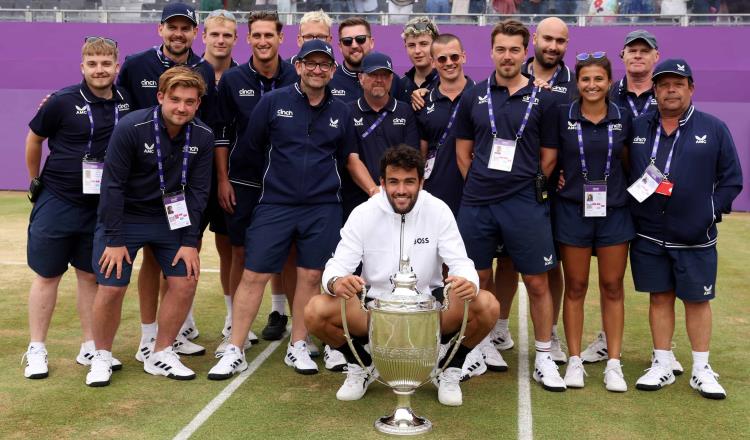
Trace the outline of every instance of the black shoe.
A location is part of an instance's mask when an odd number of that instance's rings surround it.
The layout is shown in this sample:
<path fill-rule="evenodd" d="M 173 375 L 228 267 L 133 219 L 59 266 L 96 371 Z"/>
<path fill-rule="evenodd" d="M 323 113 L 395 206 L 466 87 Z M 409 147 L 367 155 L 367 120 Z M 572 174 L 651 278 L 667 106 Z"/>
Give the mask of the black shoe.
<path fill-rule="evenodd" d="M 279 314 L 279 312 L 275 311 L 270 314 L 269 315 L 267 324 L 262 331 L 262 338 L 265 340 L 279 340 L 283 338 L 286 328 L 288 320 L 288 316 Z"/>

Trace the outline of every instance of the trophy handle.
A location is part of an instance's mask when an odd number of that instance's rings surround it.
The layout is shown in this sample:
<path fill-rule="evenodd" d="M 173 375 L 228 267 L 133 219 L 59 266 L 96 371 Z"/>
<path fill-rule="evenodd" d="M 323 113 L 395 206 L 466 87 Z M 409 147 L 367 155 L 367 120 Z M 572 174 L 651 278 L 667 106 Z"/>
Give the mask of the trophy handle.
<path fill-rule="evenodd" d="M 464 300 L 464 306 L 463 317 L 461 326 L 458 335 L 453 338 L 450 342 L 452 344 L 452 348 L 449 353 L 443 365 L 448 365 L 455 355 L 461 342 L 464 340 L 468 317 L 469 300 Z M 444 289 L 444 304 L 440 311 L 446 311 L 450 305 L 449 294 L 452 286 L 450 282 Z M 445 367 L 441 368 L 437 367 L 434 374 L 435 377 L 442 373 Z"/>
<path fill-rule="evenodd" d="M 356 360 L 362 369 L 368 368 L 365 366 L 353 344 L 353 340 L 350 334 L 348 327 L 346 311 L 346 299 L 342 297 L 340 302 L 341 306 L 341 315 L 344 335 L 347 341 L 347 343 Z M 363 285 L 360 305 L 363 310 L 367 312 L 368 310 L 366 306 L 366 296 L 367 290 L 366 286 Z M 376 377 L 376 381 L 388 387 L 389 385 Z"/>

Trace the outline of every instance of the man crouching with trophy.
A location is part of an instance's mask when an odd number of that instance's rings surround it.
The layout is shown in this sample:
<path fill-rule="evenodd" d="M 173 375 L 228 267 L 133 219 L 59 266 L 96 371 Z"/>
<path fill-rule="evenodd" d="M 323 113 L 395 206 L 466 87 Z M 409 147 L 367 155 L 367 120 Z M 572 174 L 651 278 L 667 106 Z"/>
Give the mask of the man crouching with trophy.
<path fill-rule="evenodd" d="M 359 400 L 378 375 L 400 396 L 411 394 L 424 381 L 416 376 L 426 373 L 427 379 L 438 361 L 438 349 L 465 328 L 463 340 L 459 334 L 457 345 L 444 356 L 438 366 L 442 371 L 432 380 L 438 387 L 438 399 L 443 405 L 458 406 L 463 402 L 459 384 L 465 356 L 489 333 L 499 315 L 499 304 L 492 294 L 478 289 L 479 279 L 473 263 L 468 257 L 451 210 L 444 202 L 421 189 L 424 178 L 424 160 L 416 149 L 402 145 L 386 150 L 380 164 L 380 191 L 354 210 L 341 231 L 341 239 L 332 258 L 327 263 L 322 279 L 325 293 L 314 297 L 305 308 L 305 321 L 310 332 L 343 353 L 347 360 L 347 378 L 335 396 L 340 400 Z M 409 307 L 415 308 L 404 324 L 388 318 Z M 376 310 L 385 310 L 388 305 L 394 313 L 376 321 Z M 402 340 L 398 349 L 388 342 Z M 410 294 L 411 300 L 404 300 L 400 292 Z M 361 276 L 354 274 L 361 262 Z M 436 301 L 444 303 L 441 314 Z M 449 270 L 444 280 L 443 265 Z M 443 299 L 444 282 L 448 297 Z M 342 314 L 342 298 L 347 302 Z M 363 306 L 370 302 L 369 312 Z"/>

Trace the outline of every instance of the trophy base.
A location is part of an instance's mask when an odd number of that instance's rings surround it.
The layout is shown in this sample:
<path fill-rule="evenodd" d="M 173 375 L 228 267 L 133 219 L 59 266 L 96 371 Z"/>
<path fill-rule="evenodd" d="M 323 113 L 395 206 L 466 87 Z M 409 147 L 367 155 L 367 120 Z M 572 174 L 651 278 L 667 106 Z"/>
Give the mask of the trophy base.
<path fill-rule="evenodd" d="M 379 418 L 374 425 L 375 429 L 384 434 L 406 436 L 423 434 L 432 431 L 432 424 L 428 419 L 415 415 L 410 407 L 398 407 L 392 414 Z"/>

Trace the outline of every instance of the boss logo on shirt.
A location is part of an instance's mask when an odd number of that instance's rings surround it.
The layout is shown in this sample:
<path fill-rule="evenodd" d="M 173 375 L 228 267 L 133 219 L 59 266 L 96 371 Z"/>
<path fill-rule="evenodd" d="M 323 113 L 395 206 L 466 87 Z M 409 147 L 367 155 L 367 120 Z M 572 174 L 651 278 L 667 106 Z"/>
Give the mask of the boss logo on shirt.
<path fill-rule="evenodd" d="M 345 90 L 333 89 L 331 91 L 332 95 L 337 96 L 346 96 L 346 92 Z"/>
<path fill-rule="evenodd" d="M 242 97 L 253 97 L 256 95 L 255 94 L 254 90 L 250 89 L 240 89 L 239 92 L 239 96 Z"/>
<path fill-rule="evenodd" d="M 427 237 L 422 237 L 420 238 L 415 238 L 413 245 L 420 244 L 429 244 L 429 238 Z"/>
<path fill-rule="evenodd" d="M 183 147 L 183 152 L 184 152 L 186 148 L 187 148 L 189 154 L 197 154 L 199 150 L 200 149 L 196 146 L 187 146 L 187 147 Z"/>
<path fill-rule="evenodd" d="M 553 86 L 552 88 L 551 86 L 551 91 L 554 92 L 566 94 L 567 92 L 567 87 L 559 86 Z"/>
<path fill-rule="evenodd" d="M 434 103 L 431 105 L 426 107 L 426 114 L 429 114 L 433 112 L 435 108 L 435 104 Z"/>
<path fill-rule="evenodd" d="M 487 94 L 483 96 L 479 96 L 478 99 L 478 104 L 486 104 L 488 100 Z"/>
<path fill-rule="evenodd" d="M 637 136 L 633 138 L 633 144 L 645 144 L 646 142 L 646 138 L 642 137 L 637 137 Z"/>
<path fill-rule="evenodd" d="M 152 80 L 143 79 L 141 82 L 141 87 L 144 88 L 157 88 L 158 86 L 158 81 Z"/>
<path fill-rule="evenodd" d="M 529 103 L 530 99 L 530 95 L 527 95 L 522 98 L 522 102 Z M 534 103 L 531 105 L 538 105 L 539 103 L 539 98 L 535 97 L 534 99 Z"/>
<path fill-rule="evenodd" d="M 358 118 L 353 118 L 354 124 L 356 126 L 363 126 L 363 118 L 356 119 Z"/>
<path fill-rule="evenodd" d="M 695 135 L 695 143 L 698 144 L 707 144 L 707 135 L 699 136 Z"/>
<path fill-rule="evenodd" d="M 86 115 L 87 113 L 86 106 L 80 107 L 76 105 L 75 107 L 76 109 L 76 115 Z"/>
<path fill-rule="evenodd" d="M 577 128 L 577 124 L 578 123 L 569 121 L 567 122 L 568 126 L 568 130 L 576 130 Z"/>
<path fill-rule="evenodd" d="M 611 124 L 611 127 L 613 131 L 621 131 L 622 129 L 622 125 L 621 123 L 617 123 L 615 124 Z"/>
<path fill-rule="evenodd" d="M 289 110 L 278 109 L 276 113 L 278 117 L 292 118 L 293 116 L 293 111 Z"/>
<path fill-rule="evenodd" d="M 129 104 L 127 103 L 121 103 L 123 104 L 118 104 L 117 107 L 118 111 L 129 111 L 130 109 Z"/>
<path fill-rule="evenodd" d="M 331 128 L 338 128 L 339 119 L 334 120 L 333 118 L 330 118 L 329 121 L 330 122 L 329 125 Z"/>
<path fill-rule="evenodd" d="M 397 125 L 404 126 L 406 125 L 406 119 L 404 118 L 394 118 L 392 122 L 395 127 Z"/>
<path fill-rule="evenodd" d="M 147 154 L 152 154 L 155 152 L 154 148 L 154 144 L 152 144 L 144 143 L 144 153 Z"/>

